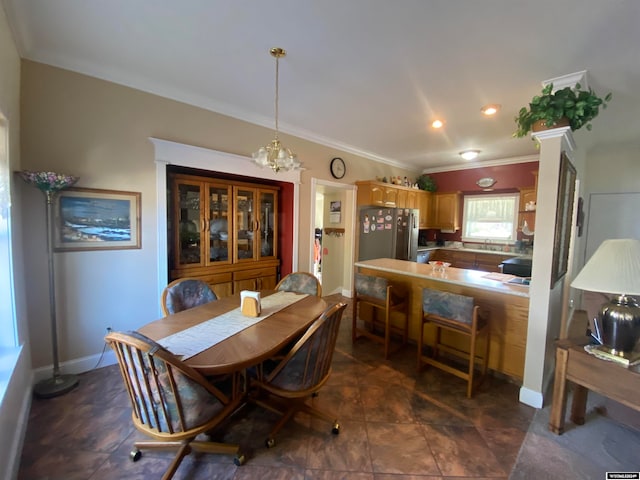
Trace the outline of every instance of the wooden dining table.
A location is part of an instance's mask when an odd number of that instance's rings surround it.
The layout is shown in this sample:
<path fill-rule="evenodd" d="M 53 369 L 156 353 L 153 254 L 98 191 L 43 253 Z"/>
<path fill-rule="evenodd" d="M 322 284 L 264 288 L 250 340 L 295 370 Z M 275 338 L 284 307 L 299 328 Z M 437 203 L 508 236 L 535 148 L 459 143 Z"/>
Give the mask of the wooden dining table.
<path fill-rule="evenodd" d="M 320 297 L 308 295 L 300 300 L 274 313 L 254 324 L 209 347 L 197 354 L 185 360 L 186 364 L 205 375 L 213 375 L 234 373 L 257 364 L 271 357 L 292 341 L 300 336 L 323 312 L 330 305 Z M 138 329 L 139 332 L 156 341 L 220 316 L 240 306 L 240 295 L 234 295 L 158 319 Z M 261 297 L 266 297 L 276 291 L 261 291 Z"/>

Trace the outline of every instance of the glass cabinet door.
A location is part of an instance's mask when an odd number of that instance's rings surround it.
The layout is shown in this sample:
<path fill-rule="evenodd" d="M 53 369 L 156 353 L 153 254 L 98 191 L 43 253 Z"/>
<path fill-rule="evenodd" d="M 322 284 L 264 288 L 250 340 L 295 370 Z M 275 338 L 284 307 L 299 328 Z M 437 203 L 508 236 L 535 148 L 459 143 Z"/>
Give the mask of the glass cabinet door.
<path fill-rule="evenodd" d="M 177 237 L 176 246 L 177 244 L 176 260 L 179 265 L 190 265 L 202 263 L 203 258 L 202 251 L 202 226 L 200 205 L 202 201 L 202 191 L 201 184 L 195 183 L 178 183 L 177 187 L 178 195 L 176 209 Z"/>
<path fill-rule="evenodd" d="M 275 248 L 276 244 L 275 236 L 277 231 L 276 219 L 277 199 L 276 193 L 272 191 L 265 191 L 261 190 L 259 194 L 260 198 L 259 207 L 259 222 L 258 227 L 259 243 L 258 241 L 259 248 L 258 255 L 260 258 L 271 257 L 275 257 L 277 253 Z"/>
<path fill-rule="evenodd" d="M 209 259 L 210 263 L 229 263 L 231 260 L 232 245 L 229 237 L 230 233 L 231 221 L 230 211 L 231 189 L 229 186 L 221 185 L 208 185 L 208 235 Z"/>
<path fill-rule="evenodd" d="M 256 227 L 255 209 L 256 191 L 253 189 L 245 189 L 241 187 L 235 187 L 235 247 L 236 257 L 238 261 L 249 260 L 256 260 L 255 249 L 255 240 L 254 236 Z"/>

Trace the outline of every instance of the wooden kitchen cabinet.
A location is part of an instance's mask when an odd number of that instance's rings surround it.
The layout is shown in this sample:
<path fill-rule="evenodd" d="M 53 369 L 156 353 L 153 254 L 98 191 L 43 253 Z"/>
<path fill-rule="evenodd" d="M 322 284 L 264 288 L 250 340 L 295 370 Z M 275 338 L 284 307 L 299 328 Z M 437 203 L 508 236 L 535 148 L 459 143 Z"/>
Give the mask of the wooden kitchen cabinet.
<path fill-rule="evenodd" d="M 358 206 L 378 206 L 390 208 L 402 208 L 421 209 L 421 193 L 429 193 L 414 188 L 374 181 L 358 181 L 356 184 L 358 188 L 357 197 L 357 202 Z"/>
<path fill-rule="evenodd" d="M 432 197 L 432 221 L 429 228 L 444 230 L 450 230 L 454 231 L 460 229 L 460 192 L 442 193 L 436 192 Z"/>
<path fill-rule="evenodd" d="M 499 265 L 505 260 L 514 256 L 510 255 L 503 255 L 499 253 L 485 253 L 470 251 L 462 249 L 458 250 L 439 249 L 432 252 L 431 257 L 432 260 L 446 262 L 450 263 L 452 267 L 456 268 L 476 270 L 491 272 L 500 272 Z"/>
<path fill-rule="evenodd" d="M 533 233 L 525 233 L 523 230 L 526 221 L 526 231 L 531 232 L 535 232 L 536 210 L 527 210 L 526 207 L 527 203 L 532 202 L 537 205 L 537 185 L 538 171 L 531 172 L 535 178 L 535 184 L 533 188 L 520 188 L 520 197 L 518 217 L 518 231 L 522 232 L 528 235 Z"/>
<path fill-rule="evenodd" d="M 415 209 L 420 209 L 420 195 L 421 191 L 414 189 L 407 189 L 406 192 L 406 199 L 405 203 L 404 208 Z"/>
<path fill-rule="evenodd" d="M 419 228 L 424 229 L 429 228 L 429 224 L 431 217 L 431 203 L 432 193 L 425 191 L 419 191 L 418 194 L 419 221 Z"/>
<path fill-rule="evenodd" d="M 272 288 L 277 282 L 279 264 L 277 239 L 278 225 L 278 187 L 182 174 L 170 174 L 169 255 L 169 281 L 184 277 L 200 278 L 209 284 L 219 298 L 232 295 L 244 289 Z"/>
<path fill-rule="evenodd" d="M 503 255 L 495 253 L 483 253 L 475 252 L 475 265 L 474 269 L 483 271 L 492 272 L 500 272 L 500 264 L 505 260 L 514 257 L 511 255 Z"/>
<path fill-rule="evenodd" d="M 393 185 L 381 182 L 369 181 L 365 181 L 361 182 L 355 182 L 358 187 L 357 200 L 357 205 L 372 205 L 391 208 L 400 207 L 398 204 L 398 186 L 393 186 Z"/>

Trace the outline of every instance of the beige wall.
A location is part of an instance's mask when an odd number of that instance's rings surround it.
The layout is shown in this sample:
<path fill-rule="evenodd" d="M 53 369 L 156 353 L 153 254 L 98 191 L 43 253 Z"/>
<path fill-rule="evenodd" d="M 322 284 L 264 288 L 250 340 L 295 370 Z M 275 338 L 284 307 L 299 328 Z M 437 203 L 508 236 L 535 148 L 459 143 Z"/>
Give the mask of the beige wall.
<path fill-rule="evenodd" d="M 272 130 L 136 90 L 38 63 L 23 60 L 22 97 L 22 122 L 23 168 L 33 170 L 55 170 L 80 176 L 77 186 L 142 192 L 142 249 L 98 252 L 65 252 L 56 254 L 60 356 L 62 363 L 94 356 L 102 350 L 106 326 L 118 329 L 136 328 L 159 315 L 156 281 L 157 232 L 154 151 L 148 137 L 155 137 L 249 157 L 258 146 L 271 141 Z M 282 142 L 296 152 L 306 168 L 302 173 L 300 191 L 300 239 L 298 268 L 307 270 L 310 257 L 311 209 L 316 206 L 310 191 L 311 177 L 330 181 L 329 164 L 332 157 L 341 156 L 347 163 L 347 173 L 342 182 L 348 183 L 377 176 L 404 175 L 415 177 L 416 173 L 394 168 L 286 135 L 281 135 Z M 33 362 L 36 367 L 50 364 L 51 358 L 46 321 L 47 291 L 44 234 L 44 206 L 38 192 L 26 188 L 24 216 L 30 234 L 25 246 L 32 253 L 27 260 L 27 271 L 30 284 L 29 321 L 33 345 Z"/>
<path fill-rule="evenodd" d="M 16 194 L 21 182 L 13 175 L 10 180 L 11 200 L 12 235 L 11 242 L 13 255 L 15 304 L 18 334 L 18 347 L 13 349 L 11 345 L 0 345 L 0 355 L 3 361 L 3 366 L 0 370 L 0 389 L 7 389 L 0 393 L 0 446 L 0 478 L 15 478 L 20 457 L 21 442 L 26 426 L 31 395 L 31 372 L 25 302 L 25 277 L 23 265 L 22 230 L 19 213 L 21 208 L 20 198 Z M 9 170 L 13 171 L 21 169 L 20 142 L 20 60 L 4 11 L 0 6 L 0 115 L 8 128 L 9 140 L 8 144 Z M 12 322 L 12 318 L 0 318 L 5 329 L 5 322 Z M 9 359 L 17 358 L 14 367 Z"/>

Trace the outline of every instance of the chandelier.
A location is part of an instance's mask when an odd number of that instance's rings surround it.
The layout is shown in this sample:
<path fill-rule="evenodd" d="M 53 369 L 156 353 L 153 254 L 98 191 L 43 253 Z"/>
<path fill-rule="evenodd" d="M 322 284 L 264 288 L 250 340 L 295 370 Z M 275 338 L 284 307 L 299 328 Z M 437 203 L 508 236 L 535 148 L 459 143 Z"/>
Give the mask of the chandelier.
<path fill-rule="evenodd" d="M 286 56 L 286 51 L 281 48 L 275 47 L 270 49 L 270 53 L 276 60 L 275 106 L 275 137 L 268 145 L 261 147 L 252 155 L 254 163 L 262 168 L 269 167 L 275 172 L 301 169 L 302 165 L 295 154 L 289 149 L 283 146 L 279 140 L 278 135 L 278 114 L 279 86 L 278 82 L 279 76 L 279 58 Z"/>

